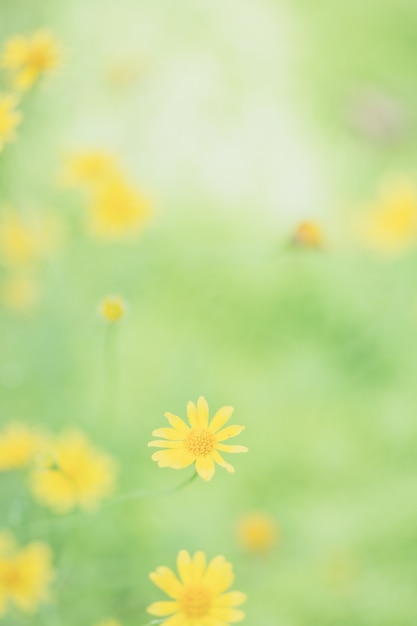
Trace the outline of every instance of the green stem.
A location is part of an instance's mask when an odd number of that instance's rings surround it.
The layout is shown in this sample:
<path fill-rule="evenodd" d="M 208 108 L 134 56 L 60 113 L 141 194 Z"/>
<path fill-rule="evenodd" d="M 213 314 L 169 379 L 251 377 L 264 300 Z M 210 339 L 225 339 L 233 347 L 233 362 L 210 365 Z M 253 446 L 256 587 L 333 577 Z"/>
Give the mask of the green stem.
<path fill-rule="evenodd" d="M 103 354 L 104 376 L 103 385 L 104 383 L 103 396 L 104 405 L 103 408 L 103 415 L 106 422 L 110 424 L 116 424 L 118 405 L 118 399 L 119 381 L 117 343 L 117 323 L 108 323 L 105 329 Z"/>
<path fill-rule="evenodd" d="M 157 498 L 164 495 L 168 495 L 179 491 L 184 488 L 188 485 L 192 483 L 198 475 L 196 470 L 192 475 L 184 481 L 178 485 L 172 487 L 157 491 L 135 491 L 122 494 L 113 498 L 108 502 L 108 506 L 121 502 L 126 501 L 138 499 L 148 499 Z"/>

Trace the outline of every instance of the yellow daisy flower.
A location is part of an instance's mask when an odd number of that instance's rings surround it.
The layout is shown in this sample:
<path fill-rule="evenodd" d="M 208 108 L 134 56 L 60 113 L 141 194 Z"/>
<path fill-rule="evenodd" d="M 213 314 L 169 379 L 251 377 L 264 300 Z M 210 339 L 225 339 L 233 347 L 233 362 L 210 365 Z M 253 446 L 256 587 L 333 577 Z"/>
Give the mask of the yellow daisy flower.
<path fill-rule="evenodd" d="M 15 136 L 15 130 L 20 123 L 22 118 L 21 113 L 15 110 L 18 102 L 14 96 L 4 95 L 0 97 L 0 152 L 3 148 L 5 143 L 13 140 Z"/>
<path fill-rule="evenodd" d="M 167 619 L 162 621 L 162 626 L 226 626 L 230 623 L 241 621 L 246 616 L 243 612 L 235 607 L 241 605 L 246 599 L 246 595 L 236 591 L 225 593 L 233 583 L 234 577 L 232 566 L 223 556 L 214 557 L 207 565 L 205 553 L 197 551 L 192 558 L 187 551 L 181 550 L 177 558 L 178 578 L 169 567 L 159 567 L 150 574 L 151 581 L 168 595 L 172 600 L 156 602 L 150 605 L 147 610 L 150 614 Z"/>
<path fill-rule="evenodd" d="M 359 227 L 361 239 L 370 247 L 389 254 L 396 254 L 404 251 L 416 242 L 417 238 L 417 188 L 409 179 L 403 178 L 390 181 L 383 186 L 375 203 L 368 207 L 366 216 Z"/>
<path fill-rule="evenodd" d="M 109 176 L 113 177 L 118 170 L 116 158 L 111 154 L 104 151 L 93 150 L 71 154 L 67 159 L 62 178 L 65 183 L 71 185 L 85 187 L 89 188 L 96 185 L 101 184 L 109 178 Z"/>
<path fill-rule="evenodd" d="M 324 240 L 322 231 L 318 224 L 314 222 L 310 221 L 306 221 L 299 224 L 296 228 L 293 237 L 293 243 L 298 246 L 306 248 L 321 248 Z"/>
<path fill-rule="evenodd" d="M 34 458 L 40 448 L 42 439 L 41 435 L 32 428 L 18 423 L 12 423 L 0 432 L 0 471 L 7 471 L 27 467 Z"/>
<path fill-rule="evenodd" d="M 46 452 L 49 457 L 54 459 L 54 464 L 49 466 L 36 468 L 31 474 L 31 485 L 34 496 L 41 502 L 52 508 L 58 513 L 66 513 L 77 505 L 86 510 L 96 509 L 100 500 L 112 493 L 115 484 L 116 468 L 113 459 L 96 449 L 81 432 L 73 430 L 50 442 Z"/>
<path fill-rule="evenodd" d="M 17 608 L 24 612 L 31 614 L 35 612 L 39 605 L 49 599 L 49 587 L 54 577 L 54 572 L 52 566 L 52 554 L 49 546 L 40 542 L 33 542 L 20 549 L 10 544 L 6 549 L 0 551 L 0 615 L 5 613 L 10 608 Z"/>
<path fill-rule="evenodd" d="M 241 517 L 238 522 L 237 529 L 237 535 L 240 543 L 247 551 L 257 553 L 270 551 L 276 543 L 278 531 L 276 521 L 269 515 L 262 512 L 252 512 Z"/>
<path fill-rule="evenodd" d="M 223 427 L 230 418 L 234 409 L 230 406 L 225 406 L 218 410 L 210 423 L 208 405 L 204 397 L 200 397 L 196 405 L 190 401 L 187 406 L 187 411 L 190 427 L 179 417 L 170 413 L 164 414 L 172 428 L 163 428 L 154 430 L 152 434 L 157 437 L 162 437 L 166 439 L 151 441 L 147 446 L 166 448 L 153 454 L 152 459 L 158 462 L 159 467 L 170 467 L 176 469 L 181 469 L 195 463 L 196 471 L 205 481 L 209 481 L 215 473 L 215 462 L 230 472 L 234 472 L 234 468 L 221 457 L 220 452 L 240 453 L 249 451 L 247 447 L 239 445 L 224 445 L 224 441 L 237 435 L 244 430 L 245 426 L 235 426 Z"/>
<path fill-rule="evenodd" d="M 57 66 L 59 59 L 59 48 L 56 40 L 48 31 L 38 31 L 30 37 L 18 36 L 13 37 L 6 42 L 0 60 L 0 65 L 16 73 L 14 82 L 17 89 L 25 90 L 29 88 L 37 81 L 39 77 Z"/>
<path fill-rule="evenodd" d="M 119 296 L 108 296 L 104 298 L 101 302 L 99 306 L 99 312 L 102 317 L 107 321 L 112 323 L 116 322 L 121 319 L 124 315 L 126 311 L 126 304 L 124 300 Z"/>

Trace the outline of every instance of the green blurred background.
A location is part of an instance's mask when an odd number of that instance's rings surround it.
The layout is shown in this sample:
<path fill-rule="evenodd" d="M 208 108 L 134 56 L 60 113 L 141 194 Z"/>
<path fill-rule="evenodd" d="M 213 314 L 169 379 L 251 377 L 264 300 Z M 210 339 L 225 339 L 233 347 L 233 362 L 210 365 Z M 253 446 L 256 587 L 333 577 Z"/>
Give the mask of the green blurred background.
<path fill-rule="evenodd" d="M 20 477 L 1 475 L 1 526 L 12 527 L 21 541 L 42 538 L 52 543 L 58 572 L 53 603 L 29 621 L 9 614 L 3 623 L 42 626 L 82 626 L 112 615 L 128 626 L 146 624 L 145 606 L 161 596 L 146 577 L 157 565 L 173 565 L 178 549 L 204 549 L 210 557 L 222 553 L 236 565 L 236 588 L 248 593 L 246 623 L 267 626 L 411 626 L 417 622 L 417 457 L 416 450 L 417 302 L 415 249 L 391 261 L 375 258 L 349 242 L 350 223 L 384 177 L 393 170 L 414 175 L 417 152 L 416 104 L 417 5 L 411 0 L 325 1 L 285 0 L 137 1 L 0 0 L 0 39 L 46 27 L 56 34 L 64 50 L 61 68 L 26 99 L 18 140 L 0 155 L 0 204 L 54 211 L 67 221 L 66 245 L 42 270 L 42 301 L 37 311 L 24 317 L 0 310 L 0 391 L 2 424 L 15 417 L 56 430 L 75 423 L 119 460 L 119 491 L 172 487 L 188 473 L 157 469 L 146 446 L 153 429 L 163 425 L 165 410 L 184 416 L 187 401 L 205 395 L 213 412 L 225 403 L 235 406 L 234 423 L 248 425 L 239 442 L 250 447 L 250 453 L 233 459 L 235 476 L 218 469 L 211 483 L 195 482 L 182 492 L 159 499 L 105 505 L 95 514 L 58 518 L 30 501 Z M 70 150 L 101 148 L 118 154 L 131 179 L 151 193 L 157 210 L 149 226 L 134 243 L 102 243 L 83 233 L 81 198 L 58 185 L 63 156 Z M 120 381 L 116 413 L 110 418 L 103 414 L 103 326 L 96 314 L 97 302 L 108 293 L 121 293 L 129 303 L 129 313 L 119 329 L 118 358 Z M 280 544 L 264 558 L 246 555 L 236 540 L 236 522 L 243 513 L 256 509 L 270 513 L 280 526 Z M 316 219 L 325 232 L 326 248 L 322 251 L 293 250 L 286 244 L 297 222 Z M 381 100 L 393 116 L 375 123 Z"/>

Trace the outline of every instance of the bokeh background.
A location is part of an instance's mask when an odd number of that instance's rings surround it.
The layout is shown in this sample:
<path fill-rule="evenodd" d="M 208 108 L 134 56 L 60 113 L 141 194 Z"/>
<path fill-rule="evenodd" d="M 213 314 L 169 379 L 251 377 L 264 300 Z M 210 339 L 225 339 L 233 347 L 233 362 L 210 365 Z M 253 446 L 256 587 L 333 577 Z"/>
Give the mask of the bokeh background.
<path fill-rule="evenodd" d="M 58 38 L 63 50 L 60 67 L 25 98 L 19 137 L 0 154 L 0 210 L 8 206 L 56 215 L 63 225 L 62 242 L 36 273 L 37 306 L 16 307 L 3 295 L 0 316 L 0 423 L 16 418 L 57 431 L 75 424 L 118 460 L 120 494 L 134 489 L 157 490 L 178 484 L 188 473 L 158 469 L 147 447 L 153 429 L 163 425 L 165 410 L 184 416 L 187 401 L 205 395 L 213 411 L 226 403 L 235 406 L 235 423 L 248 425 L 239 442 L 249 446 L 251 452 L 234 459 L 234 476 L 219 468 L 212 482 L 195 481 L 182 491 L 162 498 L 105 504 L 95 513 L 59 517 L 32 502 L 19 475 L 0 475 L 0 525 L 12 528 L 22 542 L 42 538 L 53 546 L 57 571 L 53 602 L 31 619 L 9 614 L 2 620 L 6 625 L 79 626 L 113 615 L 125 626 L 141 626 L 149 621 L 144 607 L 161 596 L 146 577 L 159 564 L 173 565 L 178 549 L 204 549 L 208 555 L 224 554 L 236 567 L 236 588 L 248 593 L 246 623 L 267 626 L 410 626 L 416 622 L 417 538 L 416 376 L 417 328 L 416 250 L 412 245 L 395 256 L 376 253 L 359 242 L 354 225 L 385 179 L 397 173 L 417 183 L 417 84 L 414 61 L 417 51 L 417 5 L 411 0 L 328 1 L 279 0 L 123 0 L 117 3 L 106 0 L 0 0 L 0 38 L 47 28 Z M 82 198 L 60 183 L 66 154 L 89 149 L 106 150 L 118 156 L 130 179 L 152 196 L 153 216 L 138 238 L 109 242 L 91 236 L 84 227 Z M 97 314 L 97 303 L 108 293 L 122 294 L 130 307 L 120 324 L 115 358 L 120 381 L 111 411 L 106 410 L 104 337 L 107 328 Z M 250 554 L 238 541 L 236 527 L 241 516 L 252 510 L 266 511 L 278 524 L 279 541 L 266 555 Z M 324 233 L 320 250 L 291 245 L 292 234 L 302 220 L 313 220 Z M 0 280 L 6 280 L 8 268 L 3 265 Z"/>

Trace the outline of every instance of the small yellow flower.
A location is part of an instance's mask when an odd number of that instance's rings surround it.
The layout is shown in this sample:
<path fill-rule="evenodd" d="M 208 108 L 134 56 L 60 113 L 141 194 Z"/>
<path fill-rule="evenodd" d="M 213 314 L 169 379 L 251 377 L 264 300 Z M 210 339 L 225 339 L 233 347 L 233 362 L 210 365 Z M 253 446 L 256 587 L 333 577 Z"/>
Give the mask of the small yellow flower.
<path fill-rule="evenodd" d="M 59 47 L 55 38 L 48 31 L 39 31 L 34 33 L 31 37 L 15 36 L 10 39 L 6 42 L 0 58 L 0 64 L 5 68 L 11 70 L 15 73 L 15 78 L 14 82 L 17 89 L 24 90 L 28 89 L 43 75 L 56 67 L 59 60 Z"/>
<path fill-rule="evenodd" d="M 190 427 L 179 417 L 170 413 L 164 414 L 172 428 L 163 428 L 154 430 L 152 434 L 157 437 L 162 437 L 166 440 L 151 441 L 147 446 L 166 448 L 153 454 L 152 459 L 158 462 L 159 467 L 170 467 L 176 469 L 181 469 L 195 463 L 196 471 L 205 481 L 209 481 L 215 473 L 215 462 L 230 472 L 234 472 L 234 468 L 221 457 L 220 451 L 234 453 L 247 452 L 249 448 L 239 445 L 224 445 L 224 441 L 237 435 L 244 430 L 245 426 L 235 426 L 223 427 L 230 418 L 234 409 L 230 406 L 225 406 L 218 410 L 210 423 L 208 405 L 204 397 L 200 397 L 196 405 L 190 401 L 187 406 L 187 411 Z"/>
<path fill-rule="evenodd" d="M 299 224 L 296 228 L 293 237 L 293 243 L 298 246 L 305 248 L 321 248 L 323 244 L 323 234 L 321 228 L 315 222 L 307 221 Z"/>
<path fill-rule="evenodd" d="M 88 189 L 104 183 L 109 177 L 113 177 L 118 170 L 116 158 L 112 155 L 104 151 L 95 150 L 91 150 L 72 154 L 68 157 L 63 175 L 63 179 L 66 184 L 84 187 Z"/>
<path fill-rule="evenodd" d="M 49 546 L 40 542 L 33 542 L 20 549 L 11 543 L 4 549 L 0 551 L 0 615 L 5 613 L 10 608 L 17 608 L 26 613 L 33 614 L 40 604 L 49 599 L 49 587 L 54 577 L 54 572 L 52 566 L 52 554 Z"/>
<path fill-rule="evenodd" d="M 403 252 L 417 241 L 417 188 L 410 180 L 404 179 L 390 180 L 381 188 L 377 200 L 367 208 L 367 214 L 360 225 L 359 234 L 366 245 L 383 253 L 396 254 Z"/>
<path fill-rule="evenodd" d="M 245 515 L 239 520 L 237 528 L 237 536 L 242 546 L 247 550 L 251 552 L 268 552 L 273 548 L 276 542 L 278 531 L 276 521 L 269 515 L 262 512 L 253 512 Z"/>
<path fill-rule="evenodd" d="M 126 309 L 126 304 L 124 300 L 119 296 L 113 295 L 115 296 L 108 296 L 102 300 L 99 306 L 99 311 L 101 316 L 107 321 L 113 323 L 118 321 L 125 315 Z"/>
<path fill-rule="evenodd" d="M 14 96 L 4 95 L 0 97 L 0 152 L 3 148 L 5 143 L 13 140 L 15 136 L 15 131 L 17 127 L 21 122 L 22 116 L 20 112 L 16 111 L 17 100 Z"/>
<path fill-rule="evenodd" d="M 137 233 L 143 226 L 150 216 L 150 201 L 140 192 L 127 183 L 123 176 L 115 175 L 93 191 L 92 201 L 89 207 L 89 214 L 92 233 L 99 237 L 114 239 Z"/>
<path fill-rule="evenodd" d="M 197 551 L 192 558 L 187 551 L 181 550 L 177 558 L 177 566 L 179 577 L 168 567 L 159 567 L 150 574 L 151 581 L 169 596 L 172 600 L 155 602 L 148 607 L 147 611 L 151 614 L 166 619 L 162 621 L 162 626 L 228 626 L 229 623 L 241 621 L 246 616 L 241 610 L 234 608 L 245 602 L 246 594 L 236 591 L 225 593 L 230 587 L 234 580 L 233 566 L 222 556 L 215 557 L 207 565 L 205 553 Z"/>
<path fill-rule="evenodd" d="M 0 471 L 6 471 L 23 468 L 28 466 L 34 458 L 38 451 L 42 441 L 42 436 L 32 428 L 18 423 L 12 423 L 0 432 Z"/>
<path fill-rule="evenodd" d="M 112 492 L 115 484 L 116 468 L 113 459 L 96 449 L 81 432 L 74 430 L 66 433 L 49 444 L 49 456 L 56 460 L 56 466 L 34 469 L 31 475 L 31 485 L 34 496 L 41 502 L 53 509 L 58 513 L 66 513 L 77 505 L 86 510 L 92 510 L 96 508 L 101 500 Z"/>
<path fill-rule="evenodd" d="M 5 278 L 1 286 L 1 302 L 6 309 L 15 313 L 30 313 L 35 309 L 39 301 L 40 292 L 38 283 L 34 277 L 26 274 L 10 275 Z"/>
<path fill-rule="evenodd" d="M 61 223 L 53 216 L 45 216 L 39 217 L 35 215 L 21 216 L 13 209 L 7 209 L 0 219 L 0 259 L 4 265 L 17 267 L 28 266 L 48 256 L 60 246 L 62 232 Z"/>

